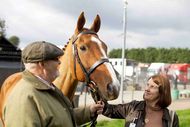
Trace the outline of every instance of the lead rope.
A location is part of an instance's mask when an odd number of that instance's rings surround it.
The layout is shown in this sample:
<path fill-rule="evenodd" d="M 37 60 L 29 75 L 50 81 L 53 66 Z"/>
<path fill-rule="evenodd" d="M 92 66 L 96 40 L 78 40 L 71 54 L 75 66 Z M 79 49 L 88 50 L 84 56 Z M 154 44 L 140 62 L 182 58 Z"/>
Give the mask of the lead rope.
<path fill-rule="evenodd" d="M 93 98 L 96 104 L 97 104 L 97 103 L 100 99 L 100 98 L 97 93 L 97 90 L 93 89 L 90 89 L 92 98 Z M 92 120 L 90 124 L 90 127 L 96 127 L 98 114 L 96 112 L 95 115 Z"/>
<path fill-rule="evenodd" d="M 90 88 L 91 95 L 95 102 L 97 105 L 97 103 L 100 99 L 100 97 L 97 93 L 97 90 L 91 85 L 95 84 L 92 82 L 90 83 L 86 83 L 86 86 Z M 90 123 L 85 124 L 80 127 L 85 127 L 89 126 L 92 127 L 96 127 L 98 114 L 96 112 L 95 114 L 90 122 Z"/>

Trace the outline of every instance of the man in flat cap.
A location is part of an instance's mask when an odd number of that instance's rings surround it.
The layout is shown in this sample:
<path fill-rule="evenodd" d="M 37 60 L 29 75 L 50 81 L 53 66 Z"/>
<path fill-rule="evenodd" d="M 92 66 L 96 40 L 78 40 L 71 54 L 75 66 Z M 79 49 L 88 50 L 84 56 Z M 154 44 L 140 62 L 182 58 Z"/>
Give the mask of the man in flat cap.
<path fill-rule="evenodd" d="M 68 98 L 64 96 L 60 90 L 55 86 L 52 83 L 59 74 L 58 67 L 60 64 L 59 57 L 63 55 L 63 51 L 56 46 L 50 43 L 42 41 L 43 42 L 35 42 L 30 44 L 23 49 L 22 54 L 22 60 L 25 66 L 25 70 L 22 73 L 22 78 L 15 87 L 10 94 L 5 105 L 3 116 L 4 122 L 6 127 L 76 127 L 76 115 L 84 118 L 83 123 L 90 121 L 91 116 L 96 112 L 101 113 L 104 107 L 100 104 L 94 104 L 88 107 L 81 108 L 80 110 L 74 110 Z"/>

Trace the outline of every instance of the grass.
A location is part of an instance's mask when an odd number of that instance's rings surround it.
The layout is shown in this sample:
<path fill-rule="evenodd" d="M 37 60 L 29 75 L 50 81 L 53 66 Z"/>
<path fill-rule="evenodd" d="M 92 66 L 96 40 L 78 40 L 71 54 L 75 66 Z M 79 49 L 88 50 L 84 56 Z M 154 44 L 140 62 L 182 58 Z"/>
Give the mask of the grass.
<path fill-rule="evenodd" d="M 186 110 L 180 110 L 176 111 L 178 115 L 180 124 L 180 127 L 190 127 L 190 109 Z"/>
<path fill-rule="evenodd" d="M 104 121 L 98 122 L 96 127 L 124 127 L 125 122 L 124 119 L 113 119 L 115 120 L 108 121 Z"/>
<path fill-rule="evenodd" d="M 180 110 L 176 111 L 178 115 L 179 119 L 180 127 L 190 127 L 190 109 L 186 109 L 188 110 Z M 124 127 L 125 121 L 124 119 L 120 120 L 122 119 L 114 119 L 110 121 L 106 120 L 100 121 L 99 120 L 96 126 L 97 127 Z"/>

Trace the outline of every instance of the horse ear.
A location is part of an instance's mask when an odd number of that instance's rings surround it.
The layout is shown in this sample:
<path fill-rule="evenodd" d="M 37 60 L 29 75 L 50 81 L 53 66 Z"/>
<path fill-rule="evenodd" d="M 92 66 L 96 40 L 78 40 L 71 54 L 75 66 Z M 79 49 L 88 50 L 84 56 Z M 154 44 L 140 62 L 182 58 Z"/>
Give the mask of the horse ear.
<path fill-rule="evenodd" d="M 78 18 L 76 30 L 75 28 L 75 34 L 79 34 L 82 30 L 85 23 L 85 21 L 84 12 L 82 12 Z"/>
<path fill-rule="evenodd" d="M 101 16 L 97 15 L 91 27 L 90 26 L 90 30 L 92 30 L 96 32 L 97 33 L 99 31 L 101 23 L 100 17 Z"/>

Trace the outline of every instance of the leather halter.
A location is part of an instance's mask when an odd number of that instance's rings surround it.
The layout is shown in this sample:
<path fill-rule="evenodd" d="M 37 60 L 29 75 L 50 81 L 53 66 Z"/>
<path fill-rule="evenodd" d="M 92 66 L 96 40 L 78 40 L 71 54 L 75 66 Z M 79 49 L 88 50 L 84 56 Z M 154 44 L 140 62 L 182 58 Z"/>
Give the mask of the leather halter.
<path fill-rule="evenodd" d="M 97 61 L 91 66 L 89 70 L 86 69 L 82 63 L 80 58 L 78 54 L 77 45 L 75 43 L 78 38 L 82 35 L 87 34 L 93 34 L 97 36 L 98 36 L 96 32 L 90 31 L 82 31 L 82 32 L 78 34 L 79 35 L 73 37 L 72 47 L 73 47 L 74 63 L 74 68 L 75 76 L 77 79 L 76 70 L 76 59 L 79 64 L 85 76 L 85 80 L 86 86 L 88 86 L 89 87 L 94 100 L 96 103 L 99 99 L 100 101 L 100 96 L 98 96 L 97 91 L 98 93 L 98 89 L 96 83 L 90 79 L 90 76 L 96 68 L 105 62 L 109 62 L 110 61 L 106 58 L 103 58 Z"/>
<path fill-rule="evenodd" d="M 82 35 L 87 34 L 92 34 L 98 36 L 96 32 L 88 30 L 87 31 L 83 31 L 76 36 L 73 37 L 72 47 L 73 51 L 74 59 L 74 70 L 75 76 L 77 79 L 76 70 L 76 59 L 79 64 L 85 76 L 85 85 L 90 88 L 91 94 L 95 102 L 99 101 L 101 98 L 100 92 L 98 92 L 98 88 L 96 83 L 90 79 L 90 76 L 96 68 L 105 62 L 109 62 L 110 61 L 106 58 L 102 58 L 94 63 L 90 68 L 89 70 L 86 69 L 82 63 L 80 58 L 78 54 L 77 45 L 75 43 L 78 38 Z M 96 120 L 98 116 L 98 114 L 96 114 L 93 118 L 90 124 L 90 127 L 95 127 L 97 122 Z"/>

